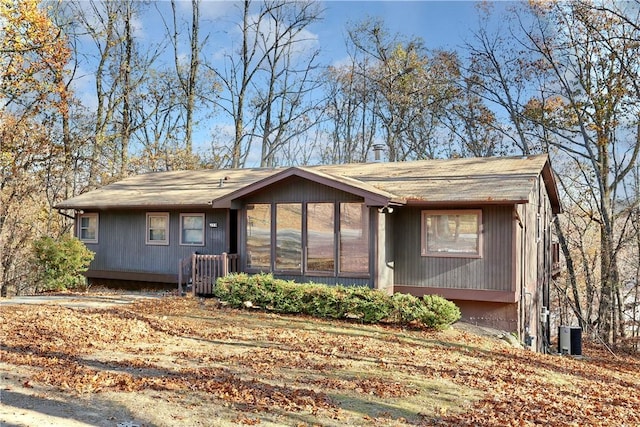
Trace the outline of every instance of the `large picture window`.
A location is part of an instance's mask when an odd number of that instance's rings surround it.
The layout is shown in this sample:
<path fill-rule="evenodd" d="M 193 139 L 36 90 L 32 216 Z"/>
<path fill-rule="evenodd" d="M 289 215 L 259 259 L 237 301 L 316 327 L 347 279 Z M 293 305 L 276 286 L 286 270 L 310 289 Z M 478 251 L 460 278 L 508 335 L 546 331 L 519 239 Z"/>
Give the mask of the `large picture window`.
<path fill-rule="evenodd" d="M 482 214 L 481 210 L 435 210 L 422 212 L 422 256 L 457 257 L 482 257 Z"/>
<path fill-rule="evenodd" d="M 342 203 L 340 206 L 340 272 L 345 273 L 368 273 L 369 269 L 369 213 L 368 209 L 364 204 L 356 203 Z"/>
<path fill-rule="evenodd" d="M 298 203 L 281 203 L 276 205 L 276 250 L 275 269 L 281 271 L 301 271 L 302 263 L 302 204 Z"/>
<path fill-rule="evenodd" d="M 151 245 L 169 245 L 169 213 L 147 213 L 146 218 L 146 244 Z"/>
<path fill-rule="evenodd" d="M 306 270 L 310 271 L 334 273 L 335 269 L 335 207 L 334 203 L 307 203 L 307 223 Z"/>
<path fill-rule="evenodd" d="M 86 243 L 98 243 L 98 213 L 85 213 L 79 215 L 78 220 L 78 236 L 80 240 Z"/>
<path fill-rule="evenodd" d="M 361 203 L 308 202 L 304 203 L 251 204 L 246 207 L 246 246 L 247 268 L 251 270 L 273 271 L 303 274 L 359 276 L 369 275 L 369 208 Z"/>
<path fill-rule="evenodd" d="M 204 225 L 205 219 L 204 214 L 180 214 L 181 234 L 181 238 L 180 245 L 204 246 L 204 242 L 205 230 Z"/>
<path fill-rule="evenodd" d="M 247 237 L 246 241 L 247 259 L 247 267 L 253 269 L 260 269 L 266 271 L 270 271 L 271 265 L 271 204 L 253 204 L 247 206 Z"/>

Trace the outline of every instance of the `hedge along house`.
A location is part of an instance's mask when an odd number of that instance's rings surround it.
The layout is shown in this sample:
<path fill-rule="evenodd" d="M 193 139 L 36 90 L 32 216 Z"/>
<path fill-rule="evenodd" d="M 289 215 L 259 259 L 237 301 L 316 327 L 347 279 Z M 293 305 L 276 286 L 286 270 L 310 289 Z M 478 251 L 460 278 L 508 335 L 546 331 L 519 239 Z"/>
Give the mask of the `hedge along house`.
<path fill-rule="evenodd" d="M 196 252 L 208 254 L 230 253 L 238 256 L 238 270 L 249 273 L 272 272 L 276 277 L 330 284 L 364 285 L 391 293 L 438 294 L 457 303 L 466 321 L 518 333 L 532 348 L 541 349 L 548 334 L 549 283 L 554 272 L 557 250 L 552 243 L 551 224 L 560 209 L 558 193 L 548 155 L 526 157 L 476 158 L 261 169 L 210 170 L 161 172 L 134 176 L 62 202 L 56 209 L 74 212 L 77 234 L 96 255 L 87 274 L 89 280 L 108 279 L 177 283 L 178 261 Z"/>

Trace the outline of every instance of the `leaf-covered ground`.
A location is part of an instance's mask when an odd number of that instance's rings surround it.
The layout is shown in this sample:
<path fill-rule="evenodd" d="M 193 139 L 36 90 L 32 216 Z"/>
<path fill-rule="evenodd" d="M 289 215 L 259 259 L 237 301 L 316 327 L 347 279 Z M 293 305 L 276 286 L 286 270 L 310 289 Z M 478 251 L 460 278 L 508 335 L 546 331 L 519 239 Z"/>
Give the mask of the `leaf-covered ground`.
<path fill-rule="evenodd" d="M 54 305 L 32 306 L 3 306 L 0 316 L 2 398 L 0 424 L 15 425 L 115 426 L 119 425 L 162 426 L 260 425 L 265 426 L 398 426 L 431 425 L 487 426 L 567 425 L 640 426 L 640 360 L 628 356 L 614 355 L 585 343 L 584 359 L 536 354 L 513 348 L 496 339 L 480 336 L 458 328 L 440 332 L 400 330 L 388 327 L 323 321 L 304 317 L 288 317 L 254 311 L 238 311 L 217 307 L 213 300 L 167 297 L 121 307 L 102 309 L 67 308 Z"/>

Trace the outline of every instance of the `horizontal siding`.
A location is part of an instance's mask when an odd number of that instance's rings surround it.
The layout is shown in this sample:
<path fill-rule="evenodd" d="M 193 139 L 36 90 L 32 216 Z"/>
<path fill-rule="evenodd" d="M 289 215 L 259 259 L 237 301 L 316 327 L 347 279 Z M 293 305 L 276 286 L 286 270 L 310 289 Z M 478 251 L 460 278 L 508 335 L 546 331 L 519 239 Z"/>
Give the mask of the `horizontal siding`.
<path fill-rule="evenodd" d="M 226 227 L 227 215 L 225 210 L 211 210 L 207 212 L 199 211 L 170 211 L 169 245 L 149 245 L 145 244 L 146 228 L 146 211 L 99 211 L 99 242 L 95 244 L 86 244 L 88 248 L 95 252 L 95 257 L 90 266 L 90 270 L 118 271 L 127 272 L 143 272 L 165 274 L 177 274 L 177 264 L 179 259 L 188 257 L 195 251 L 202 253 L 215 254 L 224 252 L 227 246 Z M 205 213 L 205 246 L 180 246 L 180 213 Z M 212 222 L 218 222 L 218 228 L 211 228 L 207 225 Z"/>
<path fill-rule="evenodd" d="M 489 290 L 508 291 L 512 290 L 513 274 L 513 260 L 512 256 L 513 240 L 512 228 L 514 223 L 512 206 L 491 206 L 482 209 L 483 232 L 483 258 L 425 257 L 421 256 L 421 208 L 399 208 L 395 220 L 395 273 L 394 282 L 398 285 Z"/>

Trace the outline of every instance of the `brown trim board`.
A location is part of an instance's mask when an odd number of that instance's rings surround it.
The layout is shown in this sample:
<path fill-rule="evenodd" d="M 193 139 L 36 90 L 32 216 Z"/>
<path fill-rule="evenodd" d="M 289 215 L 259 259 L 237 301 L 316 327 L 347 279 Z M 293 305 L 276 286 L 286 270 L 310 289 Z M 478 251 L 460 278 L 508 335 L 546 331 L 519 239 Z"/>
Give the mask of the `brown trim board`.
<path fill-rule="evenodd" d="M 420 297 L 426 295 L 438 295 L 450 300 L 465 300 L 490 302 L 517 303 L 516 292 L 510 291 L 480 290 L 476 289 L 444 288 L 438 288 L 417 286 L 399 285 L 394 285 L 394 292 L 411 294 Z"/>

